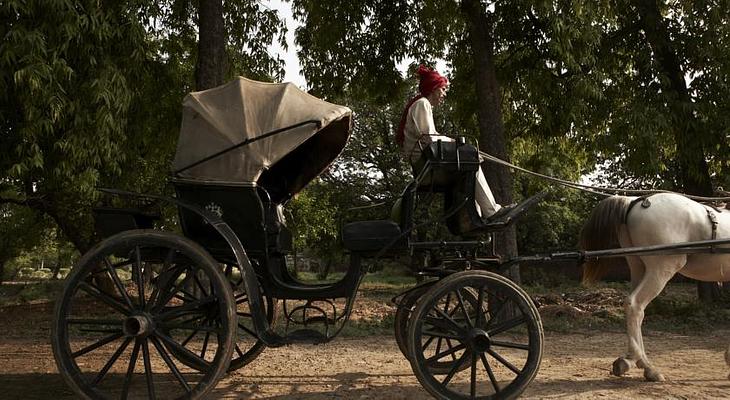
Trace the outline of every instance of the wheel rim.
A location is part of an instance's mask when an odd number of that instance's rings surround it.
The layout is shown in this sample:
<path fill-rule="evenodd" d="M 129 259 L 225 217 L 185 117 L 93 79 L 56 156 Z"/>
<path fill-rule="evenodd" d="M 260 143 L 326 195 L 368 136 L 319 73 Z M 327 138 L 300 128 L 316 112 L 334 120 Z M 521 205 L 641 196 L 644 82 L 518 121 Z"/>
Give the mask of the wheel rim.
<path fill-rule="evenodd" d="M 237 327 L 237 332 L 234 344 L 234 350 L 229 368 L 229 371 L 240 369 L 254 360 L 265 350 L 266 344 L 258 338 L 253 320 L 252 310 L 250 309 L 248 296 L 243 288 L 241 275 L 234 266 L 230 265 L 225 268 L 225 274 L 234 289 L 235 294 L 234 299 L 236 305 Z M 276 321 L 276 317 L 278 309 L 278 301 L 268 296 L 264 296 L 263 300 L 266 316 L 269 326 L 273 327 Z"/>
<path fill-rule="evenodd" d="M 228 283 L 203 249 L 185 239 L 160 232 L 136 233 L 132 230 L 108 239 L 84 255 L 70 276 L 57 304 L 53 329 L 53 351 L 60 371 L 66 380 L 79 395 L 90 398 L 118 398 L 140 397 L 161 399 L 198 398 L 212 388 L 225 371 L 231 356 L 234 324 L 232 294 Z M 190 363 L 196 366 L 199 372 L 189 368 Z"/>
<path fill-rule="evenodd" d="M 542 328 L 538 313 L 529 297 L 518 287 L 503 277 L 483 271 L 467 271 L 452 275 L 436 285 L 424 295 L 413 313 L 409 327 L 409 352 L 414 373 L 425 388 L 436 397 L 454 399 L 476 399 L 513 398 L 520 394 L 537 374 L 542 354 Z M 476 302 L 467 301 L 470 292 L 476 294 Z M 448 368 L 443 368 L 444 364 L 450 364 Z"/>
<path fill-rule="evenodd" d="M 400 301 L 397 308 L 394 319 L 394 335 L 398 346 L 403 355 L 407 358 L 409 358 L 408 347 L 407 342 L 408 344 L 408 323 L 414 307 L 417 302 L 420 298 L 431 286 L 429 285 L 422 285 L 406 293 Z"/>

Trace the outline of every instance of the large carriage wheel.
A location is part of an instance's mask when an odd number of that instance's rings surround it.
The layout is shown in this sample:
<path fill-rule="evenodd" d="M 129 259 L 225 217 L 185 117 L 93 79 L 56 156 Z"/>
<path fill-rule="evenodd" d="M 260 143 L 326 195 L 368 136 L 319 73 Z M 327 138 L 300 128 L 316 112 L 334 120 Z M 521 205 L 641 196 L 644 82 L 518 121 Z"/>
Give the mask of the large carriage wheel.
<path fill-rule="evenodd" d="M 155 398 L 160 399 L 201 398 L 212 389 L 225 372 L 231 359 L 236 326 L 235 307 L 231 286 L 214 260 L 203 248 L 188 239 L 168 232 L 150 231 L 127 231 L 104 240 L 83 256 L 70 275 L 55 309 L 52 331 L 52 346 L 59 371 L 75 392 L 83 398 L 100 399 Z M 190 293 L 189 284 L 193 282 L 199 294 Z M 195 369 L 187 368 L 186 364 L 195 364 Z"/>
<path fill-rule="evenodd" d="M 529 297 L 522 289 L 509 280 L 496 274 L 484 271 L 463 271 L 445 278 L 423 295 L 411 317 L 408 330 L 408 341 L 411 366 L 420 383 L 434 396 L 441 399 L 509 399 L 517 397 L 535 377 L 540 364 L 542 353 L 543 331 L 538 311 Z M 431 367 L 447 360 L 453 364 L 449 371 Z M 476 293 L 477 300 L 474 304 L 466 299 L 469 292 Z"/>

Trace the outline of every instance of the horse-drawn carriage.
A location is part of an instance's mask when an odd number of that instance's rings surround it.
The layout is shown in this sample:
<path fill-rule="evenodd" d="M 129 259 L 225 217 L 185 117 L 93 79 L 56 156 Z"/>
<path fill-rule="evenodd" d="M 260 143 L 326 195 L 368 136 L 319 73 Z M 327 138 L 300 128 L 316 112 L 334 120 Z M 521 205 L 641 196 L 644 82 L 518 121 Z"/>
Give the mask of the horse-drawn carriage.
<path fill-rule="evenodd" d="M 177 194 L 175 198 L 105 189 L 106 194 L 146 203 L 169 202 L 177 206 L 180 224 L 170 224 L 140 207 L 102 207 L 95 209 L 97 231 L 106 238 L 81 257 L 56 304 L 51 340 L 59 371 L 75 393 L 84 398 L 205 398 L 225 373 L 246 366 L 266 348 L 298 343 L 324 343 L 335 337 L 348 320 L 369 260 L 405 253 L 429 260 L 416 270 L 426 281 L 396 298 L 395 338 L 421 384 L 436 398 L 514 398 L 534 379 L 542 359 L 543 332 L 540 317 L 530 297 L 516 284 L 494 272 L 511 262 L 496 257 L 489 233 L 501 229 L 541 197 L 529 198 L 499 220 L 471 232 L 475 216 L 472 178 L 480 162 L 476 148 L 462 142 L 434 143 L 423 151 L 423 167 L 403 192 L 398 220 L 353 221 L 342 228 L 343 245 L 350 253 L 350 266 L 342 279 L 333 283 L 304 283 L 290 274 L 286 260 L 292 249 L 292 235 L 287 227 L 284 208 L 288 201 L 333 162 L 347 143 L 352 124 L 351 110 L 310 96 L 290 84 L 266 84 L 240 78 L 218 88 L 191 94 L 186 98 L 172 181 Z M 444 192 L 445 211 L 435 220 L 444 221 L 457 240 L 416 241 L 414 212 L 423 193 Z M 285 324 L 275 326 L 279 312 Z"/>

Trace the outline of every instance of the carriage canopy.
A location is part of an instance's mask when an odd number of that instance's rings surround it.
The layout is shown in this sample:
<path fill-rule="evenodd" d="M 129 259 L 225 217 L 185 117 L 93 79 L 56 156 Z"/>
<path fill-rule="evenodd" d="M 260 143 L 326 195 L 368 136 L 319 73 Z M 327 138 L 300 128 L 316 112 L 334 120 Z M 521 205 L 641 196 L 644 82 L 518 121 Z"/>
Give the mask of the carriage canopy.
<path fill-rule="evenodd" d="M 322 172 L 343 151 L 350 133 L 352 112 L 349 108 L 324 101 L 306 93 L 290 83 L 277 84 L 259 82 L 239 77 L 228 83 L 208 90 L 190 93 L 184 100 L 182 125 L 172 170 L 176 179 L 191 183 L 220 185 L 261 186 L 270 192 L 273 200 L 286 201 Z"/>

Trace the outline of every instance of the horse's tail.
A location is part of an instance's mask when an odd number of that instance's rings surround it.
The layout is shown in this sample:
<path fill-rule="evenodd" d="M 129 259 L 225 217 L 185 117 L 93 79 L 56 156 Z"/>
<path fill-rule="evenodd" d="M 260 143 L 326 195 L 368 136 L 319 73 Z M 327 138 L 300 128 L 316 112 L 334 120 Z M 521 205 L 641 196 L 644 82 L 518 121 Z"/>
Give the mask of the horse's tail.
<path fill-rule="evenodd" d="M 619 231 L 620 227 L 625 221 L 626 215 L 632 204 L 632 198 L 620 196 L 612 196 L 601 201 L 593 210 L 591 214 L 584 224 L 581 232 L 579 246 L 581 250 L 600 250 L 620 247 L 619 240 Z M 604 276 L 608 268 L 597 259 L 592 259 L 584 261 L 582 284 L 587 285 L 592 284 Z"/>

